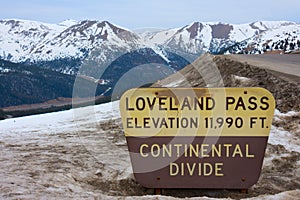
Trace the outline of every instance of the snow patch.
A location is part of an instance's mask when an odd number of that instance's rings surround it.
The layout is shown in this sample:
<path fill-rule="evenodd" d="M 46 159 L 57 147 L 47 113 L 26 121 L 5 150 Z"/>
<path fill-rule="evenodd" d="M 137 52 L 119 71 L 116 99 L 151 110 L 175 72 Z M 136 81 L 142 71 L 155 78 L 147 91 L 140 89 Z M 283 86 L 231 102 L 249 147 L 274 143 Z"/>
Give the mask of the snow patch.
<path fill-rule="evenodd" d="M 179 79 L 179 80 L 169 83 L 163 86 L 166 87 L 176 87 L 180 85 L 180 84 L 186 80 L 183 79 Z"/>
<path fill-rule="evenodd" d="M 3 73 L 14 72 L 14 70 L 6 68 L 4 68 L 0 67 L 0 73 Z"/>
<path fill-rule="evenodd" d="M 293 151 L 300 152 L 300 142 L 299 138 L 295 135 L 278 127 L 272 126 L 271 129 L 269 137 L 268 143 L 275 145 L 282 145 L 289 151 Z"/>
<path fill-rule="evenodd" d="M 63 132 L 70 132 L 75 131 L 86 130 L 87 127 L 91 128 L 90 124 L 97 124 L 100 122 L 112 119 L 120 118 L 119 107 L 119 101 L 115 101 L 99 105 L 91 106 L 63 111 L 44 114 L 15 118 L 8 119 L 0 121 L 0 139 L 5 136 L 23 135 L 24 136 L 28 135 L 43 134 L 55 134 Z"/>
<path fill-rule="evenodd" d="M 237 75 L 232 75 L 232 77 L 236 80 L 243 82 L 248 82 L 252 79 L 246 77 L 236 76 Z"/>
<path fill-rule="evenodd" d="M 293 151 L 300 152 L 300 139 L 297 133 L 293 133 L 285 130 L 281 127 L 277 127 L 272 125 L 268 142 L 271 144 L 277 145 L 280 144 L 284 146 L 288 151 Z M 282 113 L 277 109 L 275 109 L 274 116 L 273 121 L 274 119 L 274 122 L 278 121 L 281 122 L 285 122 L 286 119 L 284 118 L 288 117 L 299 116 L 300 114 L 300 112 L 290 111 L 286 113 Z"/>

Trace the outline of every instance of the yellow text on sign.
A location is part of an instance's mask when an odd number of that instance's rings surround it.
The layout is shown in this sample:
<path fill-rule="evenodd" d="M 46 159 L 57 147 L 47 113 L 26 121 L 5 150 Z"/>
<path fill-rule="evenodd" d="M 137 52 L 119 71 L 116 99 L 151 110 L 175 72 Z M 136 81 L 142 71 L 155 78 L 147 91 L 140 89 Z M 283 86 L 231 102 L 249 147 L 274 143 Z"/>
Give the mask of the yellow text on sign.
<path fill-rule="evenodd" d="M 141 88 L 137 89 L 132 89 L 123 94 L 120 103 L 120 107 L 125 134 L 127 136 L 133 136 L 137 137 L 144 136 L 268 136 L 270 130 L 275 107 L 275 102 L 271 93 L 262 88 Z"/>

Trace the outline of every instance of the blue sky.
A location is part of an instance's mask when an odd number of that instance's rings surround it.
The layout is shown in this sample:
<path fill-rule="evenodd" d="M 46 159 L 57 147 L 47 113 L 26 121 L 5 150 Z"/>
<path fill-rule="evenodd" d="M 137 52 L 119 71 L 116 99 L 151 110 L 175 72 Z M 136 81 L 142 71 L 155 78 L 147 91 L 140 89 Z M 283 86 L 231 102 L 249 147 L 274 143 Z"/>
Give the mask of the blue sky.
<path fill-rule="evenodd" d="M 138 28 L 161 28 L 180 27 L 195 21 L 220 21 L 230 23 L 244 23 L 262 20 L 283 20 L 300 22 L 300 17 L 299 12 L 300 4 L 299 0 L 229 0 L 142 0 L 7 0 L 2 2 L 1 1 L 0 14 L 1 19 L 13 18 L 33 20 L 52 23 L 58 23 L 66 19 L 72 19 L 79 20 L 88 19 L 107 20 L 118 25 L 133 29 Z"/>

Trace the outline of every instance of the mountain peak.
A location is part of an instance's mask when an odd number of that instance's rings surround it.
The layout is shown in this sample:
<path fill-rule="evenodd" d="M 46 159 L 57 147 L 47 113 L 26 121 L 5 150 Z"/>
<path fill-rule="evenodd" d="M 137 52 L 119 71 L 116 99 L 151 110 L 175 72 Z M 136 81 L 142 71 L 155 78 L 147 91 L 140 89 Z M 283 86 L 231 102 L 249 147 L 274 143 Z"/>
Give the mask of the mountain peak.
<path fill-rule="evenodd" d="M 59 23 L 58 25 L 69 27 L 74 25 L 78 23 L 78 21 L 72 19 L 68 19 L 66 20 L 65 20 Z"/>

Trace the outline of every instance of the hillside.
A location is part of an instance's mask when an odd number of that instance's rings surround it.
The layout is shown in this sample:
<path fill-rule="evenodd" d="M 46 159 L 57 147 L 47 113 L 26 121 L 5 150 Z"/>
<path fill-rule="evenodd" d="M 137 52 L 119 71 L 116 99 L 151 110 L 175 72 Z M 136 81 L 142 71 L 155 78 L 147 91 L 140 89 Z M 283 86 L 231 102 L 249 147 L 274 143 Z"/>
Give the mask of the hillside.
<path fill-rule="evenodd" d="M 178 72 L 154 84 L 154 87 L 225 87 L 262 87 L 267 89 L 274 95 L 276 102 L 276 107 L 281 111 L 286 112 L 292 110 L 300 111 L 300 57 L 298 54 L 292 55 L 226 55 L 215 56 L 210 54 L 205 54 L 197 59 L 196 61 Z"/>
<path fill-rule="evenodd" d="M 71 101 L 70 98 L 83 98 L 104 95 L 109 98 L 114 91 L 114 96 L 119 96 L 126 90 L 133 87 L 137 87 L 146 80 L 151 84 L 159 79 L 164 78 L 185 67 L 189 62 L 177 55 L 170 52 L 166 52 L 172 60 L 167 61 L 153 51 L 152 49 L 144 48 L 124 54 L 114 60 L 107 67 L 102 67 L 96 64 L 91 64 L 91 59 L 88 64 L 84 63 L 78 75 L 62 73 L 48 66 L 49 61 L 46 68 L 43 62 L 36 65 L 10 62 L 0 59 L 0 96 L 2 100 L 0 103 L 0 108 L 12 106 L 19 106 L 25 104 L 33 104 L 42 103 L 50 100 L 54 100 L 60 98 L 61 103 Z M 122 80 L 123 74 L 131 74 L 133 76 L 137 76 L 133 81 L 131 77 Z M 56 66 L 62 66 L 59 60 L 52 64 Z M 79 88 L 74 89 L 75 81 Z M 112 91 L 118 83 L 119 85 L 116 90 Z M 73 95 L 73 88 L 75 92 Z M 67 63 L 71 64 L 65 60 Z"/>
<path fill-rule="evenodd" d="M 106 87 L 101 84 L 85 78 L 83 77 L 77 77 L 70 75 L 60 73 L 52 70 L 34 66 L 30 66 L 18 63 L 14 63 L 0 59 L 0 108 L 5 110 L 6 114 L 0 113 L 0 118 L 6 117 L 4 115 L 17 116 L 21 116 L 35 113 L 42 113 L 72 108 L 73 89 L 75 80 L 79 83 L 83 92 L 76 98 L 83 98 L 81 103 L 85 101 L 92 101 L 84 98 L 91 98 L 90 94 L 96 95 L 96 101 L 97 103 L 108 100 L 100 96 Z"/>
<path fill-rule="evenodd" d="M 51 99 L 55 99 L 59 97 L 64 97 L 68 98 L 72 97 L 73 84 L 75 79 L 74 77 L 69 75 L 63 74 L 50 70 L 44 69 L 37 67 L 14 63 L 2 60 L 0 60 L 0 97 L 1 101 L 0 103 L 0 107 L 12 106 L 22 104 L 31 104 L 43 102 Z"/>

